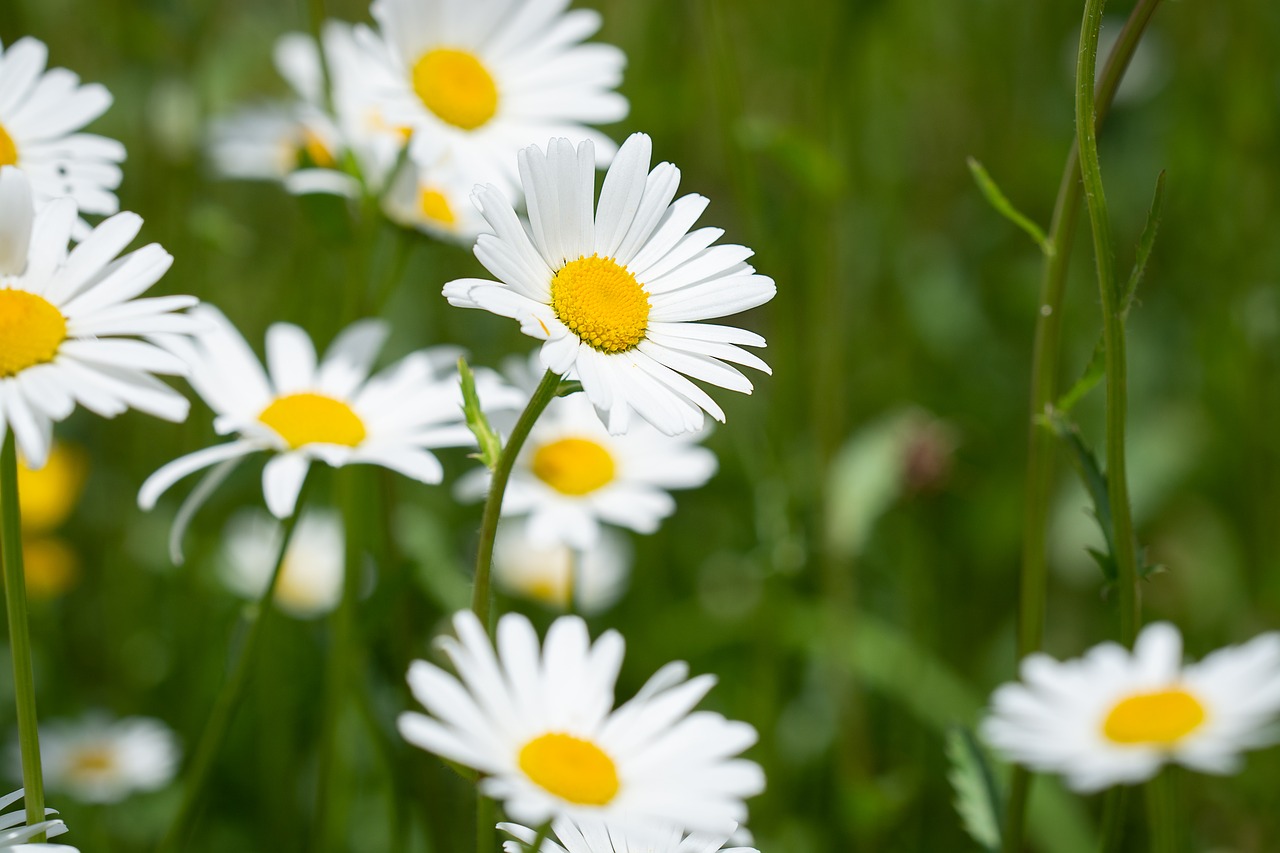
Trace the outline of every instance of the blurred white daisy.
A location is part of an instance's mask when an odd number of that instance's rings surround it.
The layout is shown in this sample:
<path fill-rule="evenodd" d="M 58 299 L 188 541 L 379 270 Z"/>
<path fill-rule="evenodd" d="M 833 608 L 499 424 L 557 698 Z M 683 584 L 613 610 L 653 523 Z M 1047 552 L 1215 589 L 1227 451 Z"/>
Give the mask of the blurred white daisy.
<path fill-rule="evenodd" d="M 91 715 L 77 721 L 55 720 L 41 725 L 41 757 L 46 787 L 87 803 L 115 803 L 136 792 L 152 791 L 165 787 L 174 779 L 181 752 L 174 734 L 162 721 L 144 717 L 131 717 L 114 720 L 102 715 Z"/>
<path fill-rule="evenodd" d="M 268 508 L 280 519 L 291 515 L 310 464 L 317 460 L 335 467 L 358 463 L 377 464 L 424 483 L 439 483 L 444 471 L 431 449 L 472 445 L 475 439 L 463 421 L 461 391 L 456 372 L 457 349 L 442 347 L 415 352 L 370 378 L 370 371 L 389 330 L 386 323 L 376 320 L 359 321 L 340 333 L 320 361 L 307 332 L 295 325 L 277 322 L 268 329 L 266 339 L 267 371 L 233 325 L 217 310 L 204 304 L 191 313 L 206 329 L 188 343 L 174 346 L 191 365 L 190 382 L 215 413 L 214 428 L 220 435 L 235 434 L 236 440 L 188 454 L 158 469 L 139 491 L 139 506 L 148 510 L 172 484 L 194 472 L 214 465 L 227 466 L 246 455 L 265 451 L 275 453 L 263 470 L 263 491 Z M 522 396 L 505 386 L 490 371 L 477 371 L 477 388 L 486 406 L 517 406 Z"/>
<path fill-rule="evenodd" d="M 584 550 L 577 550 L 563 544 L 542 542 L 531 535 L 529 518 L 502 519 L 498 529 L 493 558 L 493 574 L 496 584 L 507 594 L 523 597 L 560 610 L 568 610 L 571 604 L 584 614 L 601 613 L 617 602 L 624 590 L 631 563 L 631 549 L 622 535 L 610 529 L 603 529 L 594 545 Z"/>
<path fill-rule="evenodd" d="M 402 713 L 398 729 L 408 742 L 481 772 L 480 792 L 502 802 L 508 816 L 535 826 L 555 817 L 635 823 L 658 822 L 700 831 L 729 831 L 746 816 L 743 799 L 763 791 L 764 777 L 757 763 L 734 757 L 757 741 L 755 729 L 712 712 L 692 710 L 715 682 L 709 675 L 687 679 L 687 666 L 676 662 L 660 669 L 632 700 L 614 709 L 614 689 L 625 646 L 621 635 L 608 630 L 592 644 L 582 618 L 562 616 L 550 626 L 542 651 L 531 623 L 522 615 L 506 613 L 497 623 L 497 653 L 475 614 L 463 610 L 453 620 L 458 639 L 443 637 L 439 643 L 458 671 L 458 678 L 427 662 L 414 661 L 407 676 L 412 692 L 431 714 Z"/>
<path fill-rule="evenodd" d="M 99 84 L 80 85 L 78 76 L 64 68 L 46 69 L 47 46 L 32 37 L 23 37 L 6 48 L 0 42 L 0 166 L 17 166 L 28 176 L 37 207 L 55 198 L 70 198 L 81 213 L 110 215 L 120 209 L 114 192 L 123 176 L 118 164 L 125 159 L 125 149 L 118 141 L 77 131 L 104 113 L 113 101 L 108 90 Z M 75 221 L 77 239 L 88 232 L 87 224 Z"/>
<path fill-rule="evenodd" d="M 680 170 L 666 162 L 650 171 L 651 141 L 642 133 L 627 139 L 605 178 L 596 210 L 592 211 L 594 176 L 590 141 L 575 149 L 567 139 L 552 140 L 546 155 L 535 145 L 520 151 L 519 160 L 532 232 L 523 226 L 508 202 L 491 186 L 477 189 L 475 197 L 495 234 L 480 236 L 474 252 L 499 282 L 468 278 L 447 283 L 443 293 L 453 305 L 486 310 L 518 320 L 524 333 L 544 341 L 540 359 L 549 370 L 578 379 L 614 434 L 627 431 L 633 411 L 667 434 L 700 429 L 704 410 L 723 422 L 723 410 L 688 377 L 750 394 L 752 383 L 727 361 L 769 371 L 764 361 L 740 347 L 765 345 L 761 336 L 738 328 L 695 322 L 739 312 L 766 303 L 776 292 L 774 282 L 746 263 L 752 250 L 736 245 L 711 246 L 724 232 L 713 227 L 689 231 L 709 201 L 691 194 L 673 202 Z"/>
<path fill-rule="evenodd" d="M 594 548 L 599 539 L 602 524 L 613 524 L 645 534 L 656 532 L 662 520 L 674 512 L 675 502 L 668 490 L 695 488 L 706 483 L 718 468 L 714 453 L 696 443 L 704 437 L 702 430 L 669 437 L 643 421 L 635 424 L 624 435 L 612 435 L 601 423 L 589 399 L 583 393 L 553 400 L 534 426 L 515 463 L 503 500 L 503 515 L 529 515 L 528 538 L 540 545 L 564 544 L 579 550 Z M 459 480 L 458 493 L 468 499 L 482 499 L 488 490 L 489 472 L 481 467 Z"/>
<path fill-rule="evenodd" d="M 585 125 L 616 122 L 628 114 L 627 100 L 612 90 L 620 83 L 626 56 L 613 45 L 580 43 L 600 29 L 601 15 L 593 10 L 566 11 L 567 0 L 377 0 L 370 7 L 380 31 L 357 28 L 357 37 L 372 63 L 381 67 L 379 96 L 390 121 L 412 127 L 411 154 L 419 163 L 430 164 L 446 153 L 462 161 L 462 171 L 480 180 L 504 183 L 513 191 L 517 178 L 512 157 L 519 147 L 560 135 L 595 141 L 600 165 L 606 165 L 617 147 L 605 136 Z"/>
<path fill-rule="evenodd" d="M 0 170 L 0 438 L 11 428 L 29 467 L 43 467 L 52 437 L 52 424 L 68 418 L 77 403 L 102 416 L 111 418 L 131 407 L 174 422 L 186 419 L 189 401 L 154 378 L 153 374 L 185 374 L 188 368 L 180 359 L 147 341 L 130 338 L 189 333 L 196 328 L 189 316 L 172 313 L 197 303 L 193 296 L 172 296 L 137 299 L 167 271 L 173 258 L 156 243 L 116 258 L 138 233 L 143 221 L 133 213 L 121 213 L 101 223 L 69 253 L 67 248 L 76 212 L 71 200 L 55 199 L 35 214 L 31 186 L 25 173 L 9 166 Z"/>
<path fill-rule="evenodd" d="M 67 832 L 67 827 L 61 819 L 48 819 L 32 824 L 27 824 L 28 818 L 25 809 L 19 809 L 11 812 L 0 814 L 0 849 L 12 851 L 16 853 L 80 853 L 77 849 L 68 845 L 41 843 L 27 843 L 34 836 L 43 833 L 48 837 L 57 837 Z M 0 812 L 24 797 L 24 790 L 20 789 L 0 798 Z M 58 813 L 52 809 L 45 809 L 46 816 Z"/>
<path fill-rule="evenodd" d="M 552 820 L 551 829 L 556 841 L 546 837 L 540 847 L 541 853 L 718 853 L 760 853 L 755 848 L 740 846 L 725 847 L 733 841 L 728 833 L 685 833 L 677 827 L 662 828 L 651 825 L 626 826 L 596 821 L 575 821 L 565 818 Z M 528 827 L 512 823 L 499 823 L 498 827 L 517 840 L 503 842 L 504 853 L 527 853 L 537 841 L 539 832 Z"/>
<path fill-rule="evenodd" d="M 345 560 L 343 524 L 339 513 L 331 510 L 305 511 L 298 523 L 285 555 L 274 598 L 280 609 L 298 618 L 309 618 L 331 612 L 341 600 Z M 260 599 L 270 581 L 283 532 L 279 521 L 259 510 L 250 509 L 238 512 L 228 523 L 223 540 L 219 566 L 221 577 L 232 591 L 251 600 Z"/>
<path fill-rule="evenodd" d="M 1241 646 L 1220 649 L 1196 664 L 1183 664 L 1181 634 L 1167 622 L 1145 627 L 1131 652 L 1114 643 L 1098 644 L 1082 658 L 1059 663 L 1043 654 L 1029 655 L 1020 666 L 1022 682 L 1003 685 L 992 696 L 991 715 L 983 722 L 983 737 L 1012 761 L 1036 770 L 1064 774 L 1068 785 L 1079 792 L 1091 792 L 1122 783 L 1137 783 L 1153 777 L 1165 763 L 1177 763 L 1205 773 L 1226 774 L 1239 770 L 1241 751 L 1271 744 L 1277 739 L 1274 724 L 1280 714 L 1280 632 L 1267 633 Z"/>
<path fill-rule="evenodd" d="M 470 199 L 475 182 L 471 176 L 461 172 L 446 159 L 429 169 L 424 169 L 410 162 L 396 175 L 383 199 L 383 207 L 389 219 L 403 226 L 417 229 L 434 237 L 468 245 L 473 244 L 477 236 L 489 227 Z"/>
<path fill-rule="evenodd" d="M 246 108 L 213 122 L 210 151 L 215 168 L 226 177 L 282 181 L 291 193 L 328 193 L 354 197 L 360 190 L 360 180 L 343 170 L 348 153 L 370 193 L 381 192 L 408 137 L 408 130 L 388 123 L 370 96 L 376 87 L 367 77 L 376 70 L 356 49 L 350 25 L 330 20 L 323 29 L 323 47 L 332 82 L 330 107 L 326 93 L 318 48 L 312 36 L 289 32 L 276 42 L 275 65 L 298 97 L 294 101 Z"/>

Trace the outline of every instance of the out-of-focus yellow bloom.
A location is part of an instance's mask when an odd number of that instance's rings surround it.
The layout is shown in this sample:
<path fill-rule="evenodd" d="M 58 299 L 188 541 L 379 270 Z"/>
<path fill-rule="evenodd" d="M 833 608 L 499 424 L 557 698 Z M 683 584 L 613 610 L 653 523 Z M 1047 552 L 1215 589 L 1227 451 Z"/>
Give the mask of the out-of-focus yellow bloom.
<path fill-rule="evenodd" d="M 70 515 L 82 494 L 88 468 L 87 454 L 79 447 L 58 443 L 53 446 L 45 466 L 33 472 L 20 462 L 18 474 L 19 496 L 23 529 L 28 533 L 46 533 L 62 525 Z"/>
<path fill-rule="evenodd" d="M 34 600 L 49 600 L 65 594 L 80 580 L 80 565 L 78 555 L 64 540 L 50 536 L 35 536 L 24 539 L 23 545 L 26 586 L 29 597 Z"/>

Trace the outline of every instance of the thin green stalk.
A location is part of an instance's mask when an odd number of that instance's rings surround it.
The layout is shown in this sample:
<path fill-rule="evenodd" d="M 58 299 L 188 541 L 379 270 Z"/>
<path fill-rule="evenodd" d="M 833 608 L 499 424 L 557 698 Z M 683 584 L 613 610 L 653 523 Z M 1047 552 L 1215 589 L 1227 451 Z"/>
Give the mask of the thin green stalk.
<path fill-rule="evenodd" d="M 483 625 L 490 625 L 490 576 L 494 544 L 505 490 L 516 459 L 536 420 L 557 393 L 562 378 L 553 372 L 547 371 L 518 420 L 510 435 L 495 466 L 483 512 L 471 608 Z"/>
<path fill-rule="evenodd" d="M 45 811 L 36 704 L 22 547 L 21 516 L 18 494 L 16 444 L 11 428 L 5 436 L 0 456 L 0 544 L 3 552 L 4 583 L 11 650 L 24 795 L 24 806 L 31 822 L 42 821 Z M 42 833 L 32 838 L 35 843 L 43 842 L 46 836 Z"/>
<path fill-rule="evenodd" d="M 182 848 L 193 826 L 202 795 L 210 777 L 214 762 L 222 748 L 222 744 L 242 698 L 266 619 L 273 609 L 273 599 L 282 571 L 286 554 L 302 512 L 312 478 L 308 476 L 303 483 L 294 512 L 284 523 L 282 539 L 269 583 L 255 606 L 247 615 L 245 636 L 230 674 L 215 702 L 188 771 L 188 779 L 179 811 L 158 849 L 162 853 L 172 853 Z"/>
<path fill-rule="evenodd" d="M 1023 535 L 1018 622 L 1018 659 L 1038 650 L 1042 646 L 1047 598 L 1047 525 L 1057 440 L 1038 420 L 1052 407 L 1059 394 L 1061 320 L 1065 286 L 1073 246 L 1081 194 L 1077 143 L 1073 141 L 1063 169 L 1048 234 L 1048 243 L 1055 249 L 1044 258 L 1034 342 Z M 1140 0 L 1133 10 L 1107 60 L 1096 88 L 1095 128 L 1101 127 L 1139 42 L 1161 0 Z M 1031 775 L 1021 767 L 1013 769 L 1004 839 L 1005 853 L 1021 850 Z"/>
<path fill-rule="evenodd" d="M 496 815 L 494 802 L 477 791 L 476 796 L 476 853 L 494 853 L 496 845 Z"/>
<path fill-rule="evenodd" d="M 1104 797 L 1100 849 L 1105 853 L 1124 850 L 1124 816 L 1129 790 L 1127 786 L 1117 785 L 1109 790 Z"/>
<path fill-rule="evenodd" d="M 1178 767 L 1170 765 L 1147 784 L 1145 789 L 1148 814 L 1148 827 L 1151 853 L 1180 853 L 1185 849 L 1183 834 L 1184 825 L 1179 807 L 1178 780 Z"/>

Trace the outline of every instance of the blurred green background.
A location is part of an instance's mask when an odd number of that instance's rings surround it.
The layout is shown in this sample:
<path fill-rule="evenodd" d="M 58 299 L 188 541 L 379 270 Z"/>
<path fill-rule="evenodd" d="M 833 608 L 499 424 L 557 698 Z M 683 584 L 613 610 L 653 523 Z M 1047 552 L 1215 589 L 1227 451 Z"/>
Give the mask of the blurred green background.
<path fill-rule="evenodd" d="M 1037 248 L 985 204 L 964 163 L 977 156 L 1019 208 L 1046 225 L 1073 131 L 1072 78 L 1080 4 L 992 0 L 804 0 L 613 0 L 599 38 L 625 50 L 631 115 L 610 133 L 650 132 L 657 155 L 682 167 L 683 188 L 713 199 L 704 220 L 757 251 L 755 266 L 778 281 L 778 297 L 744 321 L 767 336 L 774 377 L 759 377 L 754 397 L 718 393 L 729 419 L 709 440 L 722 466 L 709 487 L 678 497 L 680 511 L 638 546 L 630 593 L 592 628 L 618 627 L 629 641 L 621 688 L 625 696 L 668 659 L 721 677 L 707 705 L 756 725 L 770 790 L 750 804 L 758 847 L 768 851 L 972 850 L 950 804 L 943 736 L 951 724 L 973 725 L 991 688 L 1012 676 L 1031 346 L 1040 264 Z M 1100 142 L 1122 271 L 1127 268 L 1159 170 L 1168 170 L 1167 209 L 1130 325 L 1132 490 L 1141 541 L 1167 570 L 1144 585 L 1145 616 L 1176 621 L 1193 657 L 1280 625 L 1280 461 L 1277 363 L 1280 357 L 1280 6 L 1169 1 L 1160 9 Z M 123 140 L 129 152 L 120 200 L 177 259 L 156 292 L 194 294 L 221 307 L 257 346 L 271 321 L 301 322 L 323 346 L 345 322 L 346 293 L 365 287 L 394 229 L 349 232 L 338 201 L 293 199 L 277 186 L 216 180 L 202 152 L 207 120 L 247 101 L 287 94 L 270 61 L 275 37 L 307 26 L 302 4 L 241 0 L 3 0 L 0 40 L 31 34 L 49 43 L 50 61 L 110 87 L 116 104 L 90 129 Z M 344 748 L 334 776 L 342 807 L 321 826 L 313 817 L 328 624 L 276 618 L 191 851 L 383 850 L 452 853 L 470 846 L 469 792 L 433 758 L 402 743 L 391 723 L 410 703 L 401 681 L 409 659 L 426 654 L 445 613 L 464 604 L 479 508 L 455 505 L 447 491 L 360 472 L 320 478 L 319 499 L 335 501 L 346 477 L 379 484 L 395 548 L 380 549 L 357 628 L 368 647 L 361 684 L 338 722 Z M 192 749 L 222 677 L 242 604 L 223 589 L 210 564 L 226 519 L 240 506 L 260 504 L 259 462 L 244 466 L 196 519 L 184 568 L 170 566 L 163 546 L 177 498 L 148 517 L 133 507 L 138 484 L 165 460 L 214 441 L 208 411 L 198 402 L 187 425 L 174 427 L 132 413 L 107 423 L 79 412 L 57 433 L 90 453 L 86 495 L 61 534 L 81 561 L 78 583 L 33 612 L 41 718 L 94 710 L 162 717 Z M 483 365 L 532 348 L 509 321 L 449 308 L 438 294 L 445 280 L 482 273 L 470 252 L 417 237 L 387 314 L 396 328 L 388 359 L 428 344 L 463 343 Z M 1116 619 L 1085 549 L 1098 538 L 1064 451 L 1054 500 L 1047 649 L 1066 657 L 1116 633 Z M 1280 840 L 1280 749 L 1254 754 L 1236 778 L 1184 777 L 1196 849 L 1268 851 Z M 176 786 L 103 809 L 49 795 L 73 829 L 67 840 L 91 852 L 150 850 L 178 803 Z M 1031 833 L 1037 849 L 1068 852 L 1090 846 L 1100 801 L 1068 797 L 1048 782 L 1038 786 Z M 1101 326 L 1086 229 L 1081 229 L 1065 306 L 1064 381 L 1084 368 Z M 1101 393 L 1076 411 L 1087 439 L 1101 444 Z M 325 0 L 328 16 L 365 22 L 365 3 Z M 444 456 L 451 480 L 471 465 L 458 451 Z M 2 697 L 0 729 L 12 738 L 12 701 Z M 1132 810 L 1134 850 L 1145 832 Z M 1114 4 L 1113 31 L 1130 8 Z"/>

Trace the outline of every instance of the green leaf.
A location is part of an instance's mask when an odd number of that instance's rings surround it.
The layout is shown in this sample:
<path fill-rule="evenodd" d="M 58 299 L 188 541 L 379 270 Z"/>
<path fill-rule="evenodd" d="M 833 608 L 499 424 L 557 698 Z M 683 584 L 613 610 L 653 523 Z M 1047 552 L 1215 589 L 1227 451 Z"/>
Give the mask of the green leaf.
<path fill-rule="evenodd" d="M 460 374 L 464 404 L 464 414 L 467 426 L 476 437 L 480 452 L 474 455 L 491 471 L 495 468 L 502 451 L 502 443 L 498 434 L 491 426 L 480 405 L 476 389 L 474 375 L 463 357 L 458 359 L 458 370 Z"/>
<path fill-rule="evenodd" d="M 1085 444 L 1077 426 L 1055 411 L 1046 418 L 1046 423 L 1065 444 L 1070 451 L 1072 461 L 1086 488 L 1093 506 L 1093 514 L 1103 535 L 1106 545 L 1106 552 L 1098 552 L 1090 549 L 1090 553 L 1098 563 L 1108 581 L 1114 581 L 1117 575 L 1114 554 L 1113 522 L 1106 478 L 1092 450 Z"/>
<path fill-rule="evenodd" d="M 1161 171 L 1157 179 L 1154 195 L 1143 232 L 1140 237 L 1133 268 L 1120 300 L 1121 312 L 1122 317 L 1127 315 L 1138 287 L 1144 274 L 1158 230 L 1163 206 L 1166 171 Z"/>
<path fill-rule="evenodd" d="M 947 732 L 946 750 L 950 765 L 948 779 L 956 793 L 954 804 L 965 830 L 978 844 L 991 853 L 995 853 L 1001 849 L 1002 797 L 999 786 L 985 754 L 970 731 L 957 725 Z"/>
<path fill-rule="evenodd" d="M 1067 413 L 1090 391 L 1105 377 L 1105 346 L 1101 337 L 1096 344 L 1090 359 L 1083 373 L 1073 386 L 1058 399 L 1055 408 L 1062 413 Z"/>
<path fill-rule="evenodd" d="M 565 397 L 578 392 L 582 391 L 582 386 L 580 382 L 575 380 L 562 380 L 556 390 L 555 397 Z"/>
<path fill-rule="evenodd" d="M 993 208 L 1011 222 L 1032 237 L 1046 256 L 1051 257 L 1056 253 L 1056 249 L 1043 230 L 1033 221 L 1014 207 L 979 161 L 969 156 L 967 163 L 972 174 L 981 191 Z"/>

